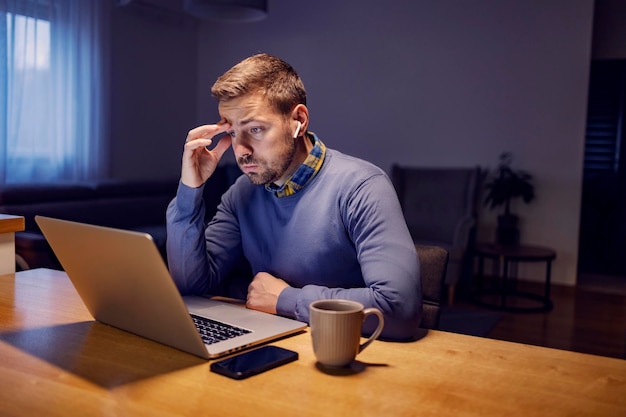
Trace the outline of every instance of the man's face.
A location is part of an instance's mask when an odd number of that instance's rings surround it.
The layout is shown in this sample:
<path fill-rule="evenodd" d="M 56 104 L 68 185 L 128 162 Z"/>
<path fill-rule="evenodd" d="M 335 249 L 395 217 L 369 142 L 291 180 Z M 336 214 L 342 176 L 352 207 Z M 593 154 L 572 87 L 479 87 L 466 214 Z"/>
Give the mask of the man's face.
<path fill-rule="evenodd" d="M 219 111 L 221 118 L 230 124 L 231 128 L 228 132 L 232 138 L 232 146 L 239 167 L 248 177 L 253 184 L 259 185 L 273 182 L 281 186 L 300 164 L 296 159 L 296 148 L 289 123 L 285 118 L 266 102 L 261 94 L 249 94 L 242 97 L 219 102 Z"/>

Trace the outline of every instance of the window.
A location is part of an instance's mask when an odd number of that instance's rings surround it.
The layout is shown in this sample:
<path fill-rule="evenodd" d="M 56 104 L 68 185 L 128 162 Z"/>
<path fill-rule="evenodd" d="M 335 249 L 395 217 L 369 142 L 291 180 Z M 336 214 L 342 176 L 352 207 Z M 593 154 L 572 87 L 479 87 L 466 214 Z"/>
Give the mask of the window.
<path fill-rule="evenodd" d="M 108 23 L 106 0 L 83 1 L 63 0 L 6 0 L 0 8 L 0 183 L 42 182 L 95 179 L 104 176 L 107 163 L 104 145 L 107 98 L 106 92 L 106 49 L 104 31 Z"/>
<path fill-rule="evenodd" d="M 9 72 L 11 76 L 7 91 L 9 99 L 7 110 L 7 153 L 13 161 L 21 161 L 12 170 L 13 177 L 25 177 L 19 171 L 19 167 L 28 165 L 25 161 L 29 159 L 34 159 L 40 164 L 48 160 L 45 156 L 51 154 L 51 141 L 42 141 L 40 132 L 49 130 L 46 114 L 50 112 L 48 98 L 51 93 L 49 87 L 51 83 L 50 70 L 50 25 L 48 21 L 21 15 L 14 15 L 9 13 L 6 17 L 6 28 L 13 42 L 7 42 L 8 61 L 13 67 Z"/>

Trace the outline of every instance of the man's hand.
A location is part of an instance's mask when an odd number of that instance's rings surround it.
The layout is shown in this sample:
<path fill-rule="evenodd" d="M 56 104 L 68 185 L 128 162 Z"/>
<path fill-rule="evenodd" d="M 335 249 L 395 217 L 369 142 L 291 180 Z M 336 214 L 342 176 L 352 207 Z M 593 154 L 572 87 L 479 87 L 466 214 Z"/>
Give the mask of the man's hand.
<path fill-rule="evenodd" d="M 182 183 L 195 189 L 205 183 L 215 170 L 218 163 L 227 149 L 231 146 L 231 138 L 228 134 L 221 138 L 217 144 L 211 151 L 206 148 L 213 143 L 212 139 L 215 135 L 227 131 L 231 125 L 221 120 L 218 124 L 210 125 L 204 125 L 191 130 L 187 136 L 182 159 L 182 166 L 181 179 Z"/>
<path fill-rule="evenodd" d="M 248 292 L 246 306 L 251 309 L 257 310 L 273 314 L 277 314 L 276 307 L 278 298 L 280 294 L 285 288 L 289 286 L 286 282 L 281 279 L 277 278 L 270 274 L 265 272 L 261 272 L 256 274 L 253 280 L 248 287 Z"/>

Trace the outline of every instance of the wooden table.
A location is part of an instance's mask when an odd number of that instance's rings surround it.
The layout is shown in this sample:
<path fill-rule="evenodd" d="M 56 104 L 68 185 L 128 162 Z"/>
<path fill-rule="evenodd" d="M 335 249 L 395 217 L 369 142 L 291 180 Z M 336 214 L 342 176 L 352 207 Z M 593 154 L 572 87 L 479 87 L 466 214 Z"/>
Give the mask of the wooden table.
<path fill-rule="evenodd" d="M 539 312 L 552 310 L 553 305 L 550 297 L 551 283 L 551 266 L 556 256 L 556 252 L 550 248 L 532 245 L 517 245 L 511 246 L 488 243 L 477 243 L 474 248 L 474 256 L 478 258 L 478 269 L 477 273 L 478 287 L 474 298 L 477 304 L 488 307 L 516 312 Z M 521 262 L 536 262 L 545 263 L 544 294 L 537 294 L 526 291 L 517 290 L 517 275 L 511 272 L 510 264 L 516 265 Z M 484 288 L 484 258 L 495 260 L 495 277 L 499 282 L 495 287 Z M 531 301 L 531 305 L 511 305 L 510 301 L 515 298 L 520 298 Z M 496 295 L 495 301 L 486 297 Z"/>
<path fill-rule="evenodd" d="M 15 272 L 15 232 L 25 230 L 25 221 L 24 217 L 4 214 L 0 214 L 0 274 L 12 273 Z"/>
<path fill-rule="evenodd" d="M 242 381 L 232 380 L 209 371 L 209 363 L 195 357 L 93 321 L 63 272 L 39 269 L 0 276 L 0 415 L 5 416 L 247 416 L 482 416 L 626 416 L 626 361 L 622 360 L 430 330 L 420 340 L 409 343 L 375 342 L 362 353 L 351 369 L 334 374 L 323 373 L 316 366 L 308 332 L 273 343 L 300 353 L 298 361 Z"/>

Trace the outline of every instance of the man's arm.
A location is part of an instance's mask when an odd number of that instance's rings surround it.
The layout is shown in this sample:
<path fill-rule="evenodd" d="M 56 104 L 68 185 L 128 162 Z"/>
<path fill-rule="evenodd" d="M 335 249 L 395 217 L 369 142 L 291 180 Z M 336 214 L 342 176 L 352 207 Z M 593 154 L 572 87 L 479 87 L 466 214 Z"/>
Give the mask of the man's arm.
<path fill-rule="evenodd" d="M 166 246 L 169 270 L 181 294 L 205 293 L 208 289 L 208 272 L 209 268 L 204 237 L 204 218 L 205 210 L 203 198 L 203 187 L 197 188 L 188 187 L 181 182 L 178 188 L 177 195 L 170 203 L 167 209 L 166 216 L 167 237 Z"/>
<path fill-rule="evenodd" d="M 393 339 L 407 339 L 413 336 L 420 323 L 422 310 L 422 295 L 417 254 L 394 189 L 386 176 L 380 175 L 369 179 L 351 195 L 343 212 L 346 228 L 355 246 L 365 284 L 365 288 L 333 288 L 331 276 L 328 286 L 307 285 L 302 288 L 285 287 L 279 294 L 276 309 L 279 314 L 291 316 L 308 323 L 309 317 L 309 304 L 315 300 L 329 298 L 344 298 L 360 302 L 366 307 L 375 307 L 383 311 L 386 323 L 381 337 Z M 370 333 L 375 329 L 376 322 L 367 322 L 363 332 Z"/>
<path fill-rule="evenodd" d="M 203 125 L 189 131 L 185 143 L 182 158 L 181 178 L 176 196 L 168 206 L 166 214 L 167 238 L 166 247 L 170 272 L 181 293 L 199 293 L 206 292 L 211 284 L 208 276 L 210 268 L 204 237 L 204 218 L 205 210 L 203 198 L 204 185 L 214 172 L 222 156 L 231 145 L 230 136 L 226 135 L 220 139 L 216 146 L 211 151 L 207 147 L 213 143 L 213 138 L 218 134 L 224 132 L 231 127 L 228 123 L 222 121 L 213 125 Z"/>

